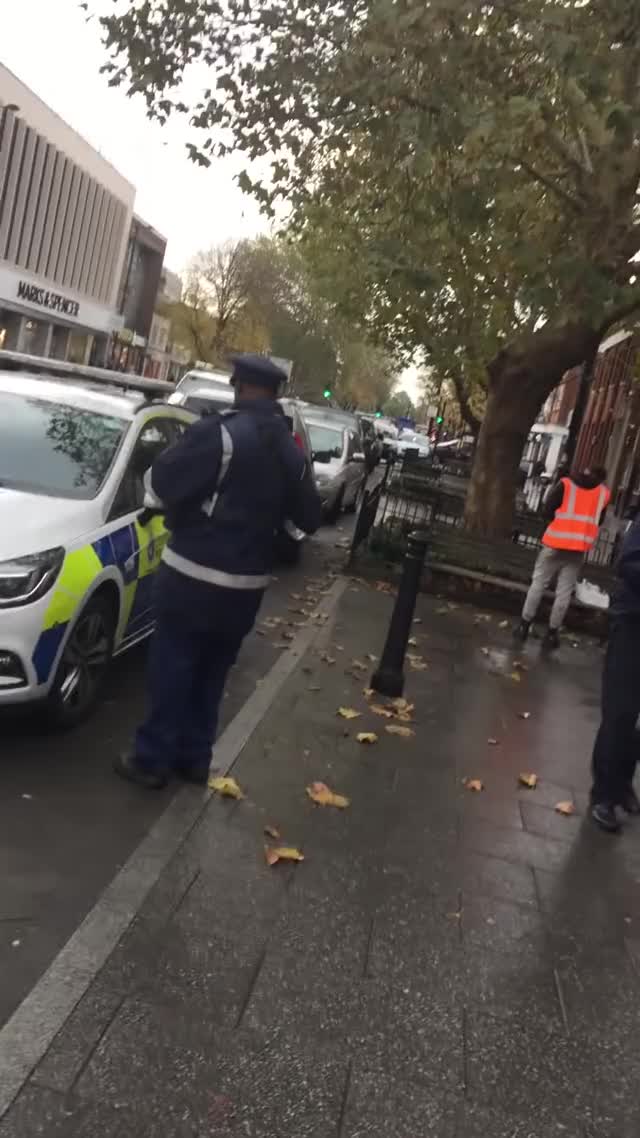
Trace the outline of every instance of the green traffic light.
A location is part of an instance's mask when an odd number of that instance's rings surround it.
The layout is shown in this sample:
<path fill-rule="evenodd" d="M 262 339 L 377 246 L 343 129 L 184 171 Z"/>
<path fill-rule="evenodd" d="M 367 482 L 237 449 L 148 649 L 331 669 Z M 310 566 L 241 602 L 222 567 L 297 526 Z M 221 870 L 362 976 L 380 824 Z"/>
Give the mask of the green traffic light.
<path fill-rule="evenodd" d="M 382 412 L 378 411 L 376 411 L 375 416 L 377 418 L 381 418 L 382 416 Z"/>
<path fill-rule="evenodd" d="M 443 416 L 437 416 L 436 421 L 437 424 L 439 425 L 443 423 Z"/>
<path fill-rule="evenodd" d="M 331 389 L 326 388 L 323 393 L 323 397 L 326 399 L 330 399 L 332 395 Z"/>

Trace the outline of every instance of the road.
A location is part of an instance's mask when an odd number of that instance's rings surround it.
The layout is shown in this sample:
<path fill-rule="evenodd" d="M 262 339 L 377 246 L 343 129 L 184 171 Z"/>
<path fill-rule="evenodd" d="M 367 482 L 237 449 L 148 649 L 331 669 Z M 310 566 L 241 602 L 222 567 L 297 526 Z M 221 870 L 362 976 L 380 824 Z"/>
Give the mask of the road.
<path fill-rule="evenodd" d="M 111 772 L 112 757 L 127 746 L 144 707 L 144 667 L 147 649 L 143 645 L 114 662 L 104 700 L 88 722 L 68 734 L 50 734 L 30 714 L 3 713 L 0 717 L 0 860 L 4 869 L 0 883 L 0 1025 L 12 1013 L 80 922 L 100 894 L 172 798 L 176 786 L 159 793 L 145 793 L 118 780 Z M 335 545 L 347 538 L 354 522 L 344 519 L 338 528 L 326 527 L 307 545 L 300 567 L 279 570 L 261 611 L 261 617 L 287 614 L 290 593 L 299 591 L 307 579 L 326 575 L 331 565 L 345 558 Z M 262 636 L 253 633 L 247 640 L 231 678 L 222 713 L 222 729 L 230 721 L 279 656 L 278 635 Z"/>

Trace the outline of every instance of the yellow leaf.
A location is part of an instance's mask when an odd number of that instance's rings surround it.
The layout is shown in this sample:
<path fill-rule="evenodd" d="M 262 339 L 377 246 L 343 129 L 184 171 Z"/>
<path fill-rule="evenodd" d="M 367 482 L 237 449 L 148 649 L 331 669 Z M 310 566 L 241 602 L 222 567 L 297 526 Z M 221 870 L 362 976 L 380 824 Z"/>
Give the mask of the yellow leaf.
<path fill-rule="evenodd" d="M 575 812 L 575 806 L 572 801 L 560 801 L 555 806 L 555 811 L 562 815 L 567 816 L 573 815 Z"/>
<path fill-rule="evenodd" d="M 394 717 L 394 711 L 391 709 L 376 704 L 376 705 L 371 704 L 370 709 L 373 713 L 382 717 L 390 719 Z"/>
<path fill-rule="evenodd" d="M 523 772 L 519 776 L 519 783 L 524 786 L 530 789 L 535 789 L 538 781 L 538 776 L 534 773 Z"/>
<path fill-rule="evenodd" d="M 403 722 L 412 722 L 412 716 L 411 711 L 399 711 L 395 713 L 395 718 Z M 413 710 L 413 707 L 410 709 Z"/>
<path fill-rule="evenodd" d="M 360 732 L 356 737 L 358 742 L 362 744 L 374 744 L 378 741 L 378 737 L 375 733 L 371 732 Z"/>
<path fill-rule="evenodd" d="M 473 792 L 480 792 L 484 789 L 484 785 L 481 780 L 478 779 L 466 778 L 463 783 L 466 789 Z"/>
<path fill-rule="evenodd" d="M 375 694 L 373 688 L 364 688 L 363 690 L 363 694 L 367 700 L 368 699 L 370 698 Z"/>
<path fill-rule="evenodd" d="M 357 659 L 351 660 L 351 667 L 362 670 L 367 670 L 367 664 Z"/>
<path fill-rule="evenodd" d="M 397 697 L 389 701 L 389 705 L 395 709 L 399 711 L 405 711 L 413 709 L 413 705 L 410 705 L 408 699 L 401 697 Z"/>
<path fill-rule="evenodd" d="M 286 861 L 301 862 L 305 859 L 301 851 L 294 847 L 274 847 L 264 846 L 265 856 L 268 865 L 272 866 L 276 864 L 280 861 Z"/>
<path fill-rule="evenodd" d="M 385 725 L 385 732 L 405 738 L 409 738 L 415 736 L 415 732 L 412 729 L 395 724 Z"/>
<path fill-rule="evenodd" d="M 230 797 L 239 800 L 244 799 L 244 794 L 234 778 L 221 776 L 209 778 L 208 785 L 210 789 L 224 797 Z"/>
<path fill-rule="evenodd" d="M 269 837 L 277 841 L 280 839 L 281 835 L 277 828 L 270 825 L 264 826 L 264 834 Z"/>
<path fill-rule="evenodd" d="M 514 682 L 519 683 L 521 682 L 521 676 L 519 672 L 515 671 L 510 674 L 510 677 Z"/>
<path fill-rule="evenodd" d="M 345 719 L 349 720 L 357 718 L 361 716 L 361 713 L 356 710 L 352 708 L 344 707 L 340 707 L 337 712 L 337 715 Z"/>
<path fill-rule="evenodd" d="M 315 803 L 322 806 L 332 806 L 341 809 L 348 807 L 351 801 L 346 797 L 335 793 L 324 782 L 315 782 L 306 788 L 306 792 L 309 798 Z"/>

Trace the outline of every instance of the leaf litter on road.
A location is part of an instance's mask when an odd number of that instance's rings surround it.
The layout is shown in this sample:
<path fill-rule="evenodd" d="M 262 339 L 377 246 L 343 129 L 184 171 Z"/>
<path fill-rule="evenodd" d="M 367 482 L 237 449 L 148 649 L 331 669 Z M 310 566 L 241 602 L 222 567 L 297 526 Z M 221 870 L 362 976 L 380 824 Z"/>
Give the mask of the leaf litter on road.
<path fill-rule="evenodd" d="M 295 847 L 284 847 L 286 846 L 270 847 L 265 845 L 264 849 L 266 862 L 270 866 L 275 866 L 279 861 L 300 862 L 304 861 L 304 856 L 300 850 Z"/>
<path fill-rule="evenodd" d="M 218 776 L 209 778 L 208 783 L 208 788 L 223 797 L 229 797 L 238 800 L 242 800 L 245 796 L 239 785 L 233 777 Z"/>
<path fill-rule="evenodd" d="M 520 784 L 528 789 L 535 789 L 538 782 L 538 775 L 532 772 L 523 772 L 519 774 L 518 781 Z"/>
<path fill-rule="evenodd" d="M 280 840 L 281 834 L 276 826 L 270 825 L 266 825 L 264 828 L 264 835 L 276 841 Z"/>
<path fill-rule="evenodd" d="M 480 779 L 468 778 L 463 779 L 463 784 L 466 789 L 472 792 L 480 792 L 484 790 L 484 784 Z"/>
<path fill-rule="evenodd" d="M 519 712 L 517 717 L 523 720 L 527 720 L 531 717 L 531 713 L 527 711 L 523 711 L 525 712 Z"/>
<path fill-rule="evenodd" d="M 374 744 L 378 742 L 378 736 L 373 732 L 362 732 L 357 734 L 356 738 L 358 743 L 363 744 Z"/>
<path fill-rule="evenodd" d="M 337 711 L 337 715 L 347 720 L 350 720 L 361 717 L 361 712 L 360 712 L 353 708 L 347 707 L 339 707 Z"/>
<path fill-rule="evenodd" d="M 390 734 L 404 738 L 415 737 L 415 732 L 413 729 L 397 724 L 387 724 L 385 727 L 385 731 Z"/>
<path fill-rule="evenodd" d="M 391 719 L 396 714 L 393 709 L 377 704 L 370 704 L 369 708 L 372 713 L 387 719 Z"/>
<path fill-rule="evenodd" d="M 306 788 L 306 792 L 309 798 L 316 804 L 322 806 L 331 806 L 340 809 L 346 809 L 350 804 L 349 798 L 334 792 L 324 782 L 316 781 Z"/>
<path fill-rule="evenodd" d="M 564 816 L 570 816 L 576 813 L 576 809 L 574 803 L 571 801 L 560 801 L 555 806 L 555 811 Z"/>

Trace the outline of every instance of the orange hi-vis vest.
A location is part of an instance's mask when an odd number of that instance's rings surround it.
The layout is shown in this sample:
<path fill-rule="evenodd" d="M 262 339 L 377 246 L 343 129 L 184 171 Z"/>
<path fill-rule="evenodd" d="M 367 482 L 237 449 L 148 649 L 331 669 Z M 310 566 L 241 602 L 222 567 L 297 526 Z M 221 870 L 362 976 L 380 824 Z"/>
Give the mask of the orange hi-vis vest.
<path fill-rule="evenodd" d="M 544 533 L 542 540 L 544 545 L 555 549 L 579 552 L 586 552 L 593 546 L 597 538 L 599 519 L 610 498 L 610 492 L 606 486 L 600 485 L 592 489 L 585 489 L 578 486 L 570 478 L 566 477 L 561 480 L 564 487 L 563 501 L 553 520 Z"/>

